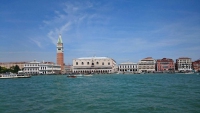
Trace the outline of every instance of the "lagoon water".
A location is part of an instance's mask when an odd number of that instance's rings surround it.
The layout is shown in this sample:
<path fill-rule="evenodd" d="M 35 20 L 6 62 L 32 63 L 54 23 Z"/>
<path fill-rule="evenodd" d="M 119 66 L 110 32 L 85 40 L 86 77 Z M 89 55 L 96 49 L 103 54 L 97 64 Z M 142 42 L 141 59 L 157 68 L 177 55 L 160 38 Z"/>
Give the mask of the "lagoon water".
<path fill-rule="evenodd" d="M 136 112 L 145 113 L 153 112 L 162 113 L 200 113 L 200 75 L 170 74 L 159 74 L 127 75 L 115 75 L 111 74 L 109 75 L 97 75 L 85 77 L 71 78 L 66 77 L 66 75 L 54 75 L 32 76 L 31 78 L 21 79 L 0 79 L 0 113 L 132 113 Z"/>

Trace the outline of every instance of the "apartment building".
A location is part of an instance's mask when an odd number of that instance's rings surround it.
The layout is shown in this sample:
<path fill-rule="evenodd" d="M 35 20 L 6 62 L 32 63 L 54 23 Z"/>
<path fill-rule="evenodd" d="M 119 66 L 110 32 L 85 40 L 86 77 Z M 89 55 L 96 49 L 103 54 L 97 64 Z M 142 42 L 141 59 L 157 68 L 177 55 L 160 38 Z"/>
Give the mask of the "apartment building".
<path fill-rule="evenodd" d="M 200 59 L 198 60 L 197 60 L 193 62 L 192 61 L 192 66 L 193 70 L 197 71 L 195 72 L 200 72 Z"/>
<path fill-rule="evenodd" d="M 118 72 L 121 73 L 137 73 L 138 69 L 138 67 L 137 63 L 127 62 L 123 63 L 120 63 L 118 66 Z"/>
<path fill-rule="evenodd" d="M 185 57 L 181 57 L 177 59 L 176 60 L 176 70 L 181 71 L 191 71 L 192 69 L 192 62 L 191 58 Z"/>
<path fill-rule="evenodd" d="M 162 58 L 164 59 L 158 59 L 156 62 L 156 71 L 161 72 L 165 72 L 174 71 L 175 69 L 174 61 L 172 59 L 166 58 Z"/>
<path fill-rule="evenodd" d="M 148 58 L 145 58 L 139 61 L 138 64 L 138 72 L 140 73 L 145 72 L 146 73 L 155 72 L 156 60 L 151 57 L 146 57 Z"/>

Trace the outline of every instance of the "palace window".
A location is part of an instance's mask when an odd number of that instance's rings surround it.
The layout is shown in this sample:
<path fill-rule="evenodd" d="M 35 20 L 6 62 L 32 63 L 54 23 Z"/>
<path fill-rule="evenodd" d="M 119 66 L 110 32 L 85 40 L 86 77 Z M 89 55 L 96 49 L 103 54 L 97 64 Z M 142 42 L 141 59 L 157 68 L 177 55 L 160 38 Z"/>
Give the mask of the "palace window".
<path fill-rule="evenodd" d="M 76 62 L 76 65 L 78 65 L 78 62 Z"/>
<path fill-rule="evenodd" d="M 102 65 L 104 65 L 104 62 L 102 62 Z"/>
<path fill-rule="evenodd" d="M 110 65 L 110 62 L 108 62 L 108 65 Z"/>
<path fill-rule="evenodd" d="M 84 62 L 82 62 L 82 65 L 84 65 Z"/>
<path fill-rule="evenodd" d="M 87 65 L 89 65 L 89 62 L 87 62 Z"/>
<path fill-rule="evenodd" d="M 97 66 L 99 63 L 100 62 L 96 62 Z"/>

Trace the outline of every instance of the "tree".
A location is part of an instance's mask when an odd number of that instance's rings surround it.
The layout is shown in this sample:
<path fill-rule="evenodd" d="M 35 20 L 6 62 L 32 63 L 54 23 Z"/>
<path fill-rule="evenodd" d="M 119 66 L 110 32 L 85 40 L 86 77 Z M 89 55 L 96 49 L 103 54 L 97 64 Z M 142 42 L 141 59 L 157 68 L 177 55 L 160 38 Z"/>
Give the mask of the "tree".
<path fill-rule="evenodd" d="M 1 70 L 2 67 L 0 65 L 0 73 L 3 73 L 1 72 L 2 68 Z"/>
<path fill-rule="evenodd" d="M 20 70 L 19 66 L 17 65 L 15 65 L 14 70 L 13 72 L 16 73 Z"/>
<path fill-rule="evenodd" d="M 9 69 L 5 68 L 6 67 L 1 67 L 1 72 L 0 73 L 4 73 L 9 72 Z"/>
<path fill-rule="evenodd" d="M 0 65 L 0 73 L 12 72 L 13 73 L 18 73 L 18 72 L 20 69 L 18 65 L 16 65 L 9 68 L 9 69 L 5 67 L 1 67 Z"/>

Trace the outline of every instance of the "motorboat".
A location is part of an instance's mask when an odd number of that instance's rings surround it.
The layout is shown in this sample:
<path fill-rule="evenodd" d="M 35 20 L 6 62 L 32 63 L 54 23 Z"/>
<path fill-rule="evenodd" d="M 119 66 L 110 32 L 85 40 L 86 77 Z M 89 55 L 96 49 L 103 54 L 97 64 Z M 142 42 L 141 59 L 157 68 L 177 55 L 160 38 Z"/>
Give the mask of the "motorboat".
<path fill-rule="evenodd" d="M 1 73 L 0 78 L 3 79 L 16 78 L 17 78 L 17 74 L 11 73 L 4 73 L 6 74 L 2 74 Z"/>
<path fill-rule="evenodd" d="M 91 74 L 85 74 L 87 75 L 83 75 L 86 76 L 94 76 Z"/>
<path fill-rule="evenodd" d="M 67 77 L 72 78 L 76 78 L 78 76 L 72 75 L 67 75 Z"/>
<path fill-rule="evenodd" d="M 17 75 L 17 78 L 30 78 L 31 76 L 32 75 L 26 74 L 22 71 L 19 71 Z"/>
<path fill-rule="evenodd" d="M 30 78 L 32 76 L 28 75 L 17 75 L 17 78 Z"/>
<path fill-rule="evenodd" d="M 18 72 L 18 74 L 10 73 L 12 72 L 8 72 L 4 74 L 2 74 L 1 73 L 0 78 L 4 79 L 15 78 L 30 78 L 31 76 L 21 72 Z"/>
<path fill-rule="evenodd" d="M 194 74 L 194 72 L 187 72 L 184 74 Z"/>
<path fill-rule="evenodd" d="M 76 74 L 78 75 L 73 75 L 79 77 L 84 75 L 80 74 Z"/>

